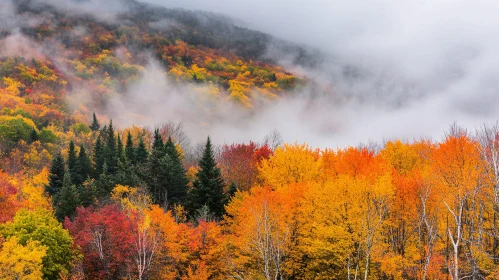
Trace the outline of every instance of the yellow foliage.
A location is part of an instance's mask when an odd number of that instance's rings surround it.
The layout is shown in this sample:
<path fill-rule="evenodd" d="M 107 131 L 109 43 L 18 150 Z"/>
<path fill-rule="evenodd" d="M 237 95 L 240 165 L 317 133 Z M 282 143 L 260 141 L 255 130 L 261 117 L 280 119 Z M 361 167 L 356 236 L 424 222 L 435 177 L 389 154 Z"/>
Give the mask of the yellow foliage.
<path fill-rule="evenodd" d="M 2 245 L 2 248 L 0 252 L 0 278 L 7 280 L 37 280 L 42 279 L 42 258 L 46 256 L 47 247 L 42 245 L 37 241 L 28 240 L 26 246 L 19 244 L 17 237 L 13 236 L 6 240 Z"/>
<path fill-rule="evenodd" d="M 319 180 L 322 169 L 322 161 L 317 151 L 312 151 L 307 144 L 286 144 L 282 147 L 278 147 L 273 155 L 268 159 L 263 160 L 258 168 L 259 172 L 259 177 L 263 184 L 276 188 L 280 188 L 294 183 L 305 182 L 313 182 Z"/>

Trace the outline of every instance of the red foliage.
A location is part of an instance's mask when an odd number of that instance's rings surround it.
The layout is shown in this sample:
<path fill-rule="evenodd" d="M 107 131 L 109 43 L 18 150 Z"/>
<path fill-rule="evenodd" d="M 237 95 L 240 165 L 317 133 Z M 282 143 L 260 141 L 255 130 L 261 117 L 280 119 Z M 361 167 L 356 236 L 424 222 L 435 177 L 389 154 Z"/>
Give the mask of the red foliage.
<path fill-rule="evenodd" d="M 83 265 L 86 273 L 90 279 L 118 279 L 131 266 L 134 241 L 132 234 L 136 231 L 137 224 L 132 221 L 120 208 L 114 205 L 109 205 L 97 210 L 92 207 L 85 208 L 81 207 L 77 209 L 77 215 L 72 223 L 67 217 L 64 224 L 74 239 L 76 245 L 79 246 L 84 256 Z"/>

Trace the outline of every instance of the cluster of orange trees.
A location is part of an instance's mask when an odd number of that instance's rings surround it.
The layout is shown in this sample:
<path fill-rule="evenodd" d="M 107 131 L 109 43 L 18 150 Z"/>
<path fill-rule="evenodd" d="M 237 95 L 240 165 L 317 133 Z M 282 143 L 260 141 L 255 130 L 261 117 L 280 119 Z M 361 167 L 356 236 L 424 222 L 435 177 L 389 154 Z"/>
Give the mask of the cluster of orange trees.
<path fill-rule="evenodd" d="M 47 169 L 54 155 L 45 150 L 46 161 L 40 160 L 44 144 L 37 140 L 26 146 L 20 169 L 5 170 L 0 175 L 0 243 L 0 274 L 2 279 L 104 279 L 414 279 L 498 278 L 499 274 L 497 262 L 499 234 L 497 222 L 499 206 L 499 128 L 495 126 L 485 127 L 473 135 L 453 125 L 441 142 L 425 140 L 409 142 L 391 141 L 379 146 L 338 149 L 313 149 L 305 144 L 285 144 L 273 149 L 253 143 L 222 146 L 215 157 L 217 172 L 222 176 L 225 210 L 222 216 L 213 215 L 207 206 L 189 211 L 188 202 L 171 205 L 157 204 L 149 189 L 141 183 L 134 185 L 115 184 L 110 194 L 79 207 L 61 222 L 56 219 L 51 196 L 45 191 L 54 179 Z M 202 168 L 195 164 L 184 172 L 189 192 L 199 184 Z M 4 162 L 9 162 L 14 155 L 4 155 Z M 69 155 L 65 148 L 62 153 L 66 159 Z M 90 137 L 96 137 L 95 132 L 88 132 Z"/>

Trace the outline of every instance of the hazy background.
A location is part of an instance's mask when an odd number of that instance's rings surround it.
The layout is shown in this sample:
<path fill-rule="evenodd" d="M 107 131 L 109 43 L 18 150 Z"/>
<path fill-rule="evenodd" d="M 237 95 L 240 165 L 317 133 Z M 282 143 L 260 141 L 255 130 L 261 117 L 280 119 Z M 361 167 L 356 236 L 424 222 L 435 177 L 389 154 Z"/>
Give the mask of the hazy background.
<path fill-rule="evenodd" d="M 296 96 L 281 99 L 277 102 L 261 105 L 259 112 L 250 114 L 236 108 L 211 104 L 202 104 L 190 86 L 175 86 L 162 75 L 163 69 L 152 58 L 146 68 L 144 77 L 123 94 L 128 98 L 117 97 L 109 104 L 108 113 L 122 125 L 135 124 L 153 126 L 162 121 L 184 122 L 187 134 L 197 142 L 210 134 L 218 144 L 260 139 L 274 129 L 279 130 L 286 142 L 307 142 L 314 146 L 344 146 L 392 138 L 412 139 L 422 137 L 440 138 L 447 127 L 454 122 L 471 129 L 498 119 L 499 99 L 497 78 L 499 74 L 499 17 L 495 16 L 499 8 L 499 2 L 491 0 L 447 0 L 417 1 L 373 0 L 369 1 L 309 0 L 143 0 L 150 3 L 171 8 L 195 9 L 224 14 L 233 18 L 237 24 L 264 32 L 286 40 L 320 50 L 324 55 L 320 64 L 311 69 L 291 64 L 279 50 L 269 47 L 268 56 L 280 59 L 280 63 L 297 72 L 315 79 L 319 87 L 305 90 Z M 117 13 L 126 12 L 127 8 L 119 0 L 74 2 L 70 0 L 38 0 L 34 2 L 50 4 L 68 13 L 90 14 L 102 21 L 113 21 Z M 9 0 L 0 4 L 0 24 L 13 30 L 31 22 L 14 14 Z M 14 34 L 0 43 L 4 52 L 16 50 L 18 44 L 35 47 L 22 36 Z M 208 106 L 206 110 L 193 110 L 201 104 Z M 45 47 L 40 46 L 36 51 L 43 52 Z"/>

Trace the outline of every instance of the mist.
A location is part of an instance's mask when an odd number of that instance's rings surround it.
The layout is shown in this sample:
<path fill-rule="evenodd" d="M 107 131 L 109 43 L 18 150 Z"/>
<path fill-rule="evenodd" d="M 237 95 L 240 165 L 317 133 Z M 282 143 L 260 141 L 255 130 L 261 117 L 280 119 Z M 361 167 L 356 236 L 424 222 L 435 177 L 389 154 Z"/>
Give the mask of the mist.
<path fill-rule="evenodd" d="M 214 103 L 201 97 L 193 85 L 179 85 L 169 81 L 159 63 L 150 56 L 141 77 L 124 92 L 110 100 L 105 114 L 123 127 L 134 124 L 154 127 L 165 121 L 183 122 L 187 133 L 195 141 L 202 141 L 208 134 L 218 143 L 246 142 L 260 139 L 277 128 L 286 142 L 306 142 L 316 147 L 342 147 L 365 142 L 396 138 L 410 141 L 422 137 L 440 138 L 446 128 L 453 123 L 472 129 L 486 122 L 496 122 L 499 105 L 498 85 L 494 80 L 499 74 L 498 32 L 499 20 L 495 15 L 499 2 L 489 0 L 468 1 L 464 0 L 408 1 L 376 0 L 367 2 L 358 0 L 349 1 L 329 0 L 292 1 L 238 0 L 233 1 L 211 0 L 142 0 L 149 3 L 166 7 L 208 11 L 230 16 L 237 25 L 261 31 L 322 53 L 322 59 L 313 67 L 294 64 L 293 54 L 283 53 L 271 43 L 267 48 L 267 57 L 274 59 L 291 71 L 312 78 L 315 85 L 272 102 L 256 99 L 258 111 L 250 111 L 225 103 Z M 118 13 L 126 12 L 130 7 L 121 5 L 119 0 L 107 1 L 103 6 L 100 1 L 36 0 L 35 3 L 52 5 L 63 12 L 90 15 L 101 21 L 113 21 Z M 11 1 L 0 4 L 0 25 L 14 30 L 26 22 L 13 14 Z M 33 42 L 21 41 L 28 39 L 15 34 L 2 41 L 4 53 L 17 50 L 16 43 L 30 46 Z M 84 88 L 73 94 L 72 99 L 90 104 Z"/>
<path fill-rule="evenodd" d="M 213 0 L 207 1 L 185 0 L 146 0 L 152 3 L 172 8 L 198 9 L 226 14 L 239 19 L 248 27 L 265 32 L 286 40 L 319 49 L 327 55 L 317 69 L 300 69 L 325 84 L 330 83 L 336 95 L 345 97 L 348 101 L 330 105 L 332 114 L 311 119 L 338 118 L 331 121 L 338 124 L 334 133 L 314 135 L 308 135 L 309 139 L 300 136 L 294 140 L 305 141 L 320 145 L 326 143 L 342 145 L 386 138 L 404 138 L 409 140 L 423 136 L 439 138 L 445 129 L 454 122 L 472 129 L 484 122 L 491 122 L 497 119 L 499 85 L 493 80 L 499 73 L 498 33 L 499 19 L 495 15 L 499 2 L 489 0 L 469 1 L 465 0 L 407 1 L 378 0 L 372 1 L 341 1 L 337 0 L 285 1 L 243 0 L 231 1 Z M 358 77 L 353 78 L 345 74 L 345 70 L 354 68 Z M 291 68 L 288 61 L 280 61 Z"/>

